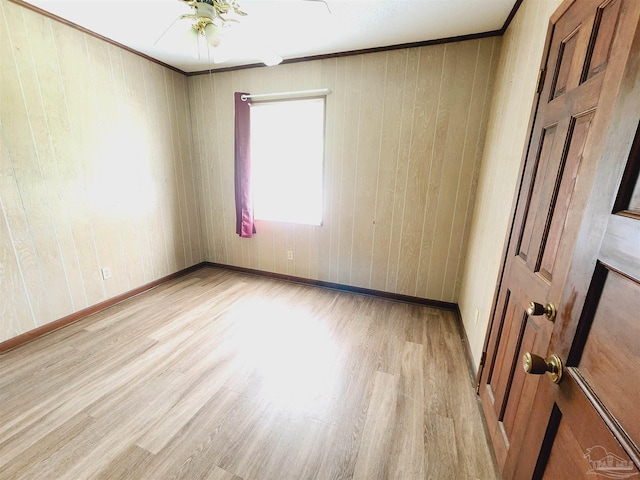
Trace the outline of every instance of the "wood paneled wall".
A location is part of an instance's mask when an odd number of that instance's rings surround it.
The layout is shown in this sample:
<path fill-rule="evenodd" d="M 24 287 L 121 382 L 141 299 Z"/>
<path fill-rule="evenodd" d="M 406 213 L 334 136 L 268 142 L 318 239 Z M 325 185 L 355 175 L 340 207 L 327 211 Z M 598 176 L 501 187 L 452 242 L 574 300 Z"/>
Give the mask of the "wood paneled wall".
<path fill-rule="evenodd" d="M 0 0 L 0 342 L 204 260 L 193 173 L 187 81 L 186 77 L 12 3 Z M 103 281 L 99 267 L 110 267 L 113 278 Z"/>
<path fill-rule="evenodd" d="M 490 313 L 503 252 L 524 144 L 528 134 L 527 130 L 549 18 L 562 0 L 525 0 L 505 33 L 498 67 L 481 172 L 479 182 L 466 264 L 464 269 L 463 282 L 458 301 L 476 367 L 479 363 Z"/>
<path fill-rule="evenodd" d="M 499 55 L 501 38 L 494 38 L 299 63 L 190 77 L 188 81 L 201 207 L 201 220 L 205 241 L 205 258 L 209 261 L 443 301 L 457 301 L 464 261 L 493 87 L 494 71 Z M 324 224 L 319 227 L 257 222 L 257 236 L 244 240 L 235 235 L 233 176 L 233 91 L 267 93 L 328 87 L 333 92 L 327 96 L 324 193 Z M 294 251 L 294 260 L 287 261 L 287 250 Z"/>

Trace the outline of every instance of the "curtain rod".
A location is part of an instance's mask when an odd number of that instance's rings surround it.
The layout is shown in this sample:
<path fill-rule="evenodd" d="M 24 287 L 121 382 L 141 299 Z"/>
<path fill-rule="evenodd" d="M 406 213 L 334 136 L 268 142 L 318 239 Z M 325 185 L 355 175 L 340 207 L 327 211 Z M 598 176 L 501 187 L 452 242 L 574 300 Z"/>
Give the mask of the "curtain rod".
<path fill-rule="evenodd" d="M 322 88 L 322 89 L 294 91 L 265 94 L 249 95 L 242 95 L 241 98 L 244 101 L 251 99 L 256 99 L 276 97 L 280 97 L 296 95 L 305 96 L 319 94 L 327 94 L 331 93 L 331 90 L 327 88 Z"/>

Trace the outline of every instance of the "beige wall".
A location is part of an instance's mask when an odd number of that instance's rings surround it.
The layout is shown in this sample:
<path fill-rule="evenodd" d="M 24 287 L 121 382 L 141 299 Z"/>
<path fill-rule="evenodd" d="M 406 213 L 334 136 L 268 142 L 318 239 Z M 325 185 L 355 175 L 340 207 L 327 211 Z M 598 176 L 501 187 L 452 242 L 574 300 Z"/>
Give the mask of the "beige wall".
<path fill-rule="evenodd" d="M 189 78 L 189 86 L 196 161 L 199 166 L 206 259 L 215 262 L 439 300 L 457 301 L 484 139 L 494 72 L 500 48 L 500 38 L 487 39 L 222 73 Z M 235 235 L 233 176 L 233 91 L 266 93 L 327 87 L 333 92 L 327 96 L 324 225 L 315 227 L 259 222 L 257 235 L 252 239 L 241 239 Z M 294 251 L 294 261 L 287 261 L 287 250 Z"/>
<path fill-rule="evenodd" d="M 458 301 L 475 363 L 478 367 L 500 267 L 502 253 L 510 219 L 510 215 L 527 129 L 549 18 L 561 0 L 525 0 L 521 6 L 504 36 L 497 74 L 477 193 L 469 244 L 461 291 Z"/>
<path fill-rule="evenodd" d="M 476 362 L 479 358 L 493 295 L 547 21 L 560 0 L 525 1 L 503 40 L 497 38 L 277 66 L 188 78 L 8 2 L 0 0 L 0 298 L 0 342 L 19 334 L 203 260 L 241 266 L 434 299 L 459 302 Z M 325 177 L 325 216 L 322 228 L 262 223 L 254 240 L 240 239 L 234 234 L 232 93 L 240 89 L 257 93 L 328 87 Z M 110 266 L 114 278 L 103 281 L 99 267 Z M 286 261 L 286 250 L 294 251 L 294 261 Z"/>
<path fill-rule="evenodd" d="M 189 138 L 188 92 L 185 77 L 9 2 L 0 1 L 0 342 L 203 260 Z M 111 267 L 112 279 L 101 280 L 100 266 Z"/>

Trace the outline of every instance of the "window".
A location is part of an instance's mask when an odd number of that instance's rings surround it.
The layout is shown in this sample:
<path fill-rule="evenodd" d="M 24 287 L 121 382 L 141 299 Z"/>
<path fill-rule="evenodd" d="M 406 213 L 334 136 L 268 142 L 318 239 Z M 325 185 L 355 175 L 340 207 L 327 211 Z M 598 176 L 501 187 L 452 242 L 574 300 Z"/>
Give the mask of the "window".
<path fill-rule="evenodd" d="M 254 213 L 254 218 L 262 220 L 315 225 L 322 224 L 324 137 L 324 125 L 325 103 L 324 98 L 303 99 L 261 102 L 254 102 L 251 106 L 251 148 L 252 190 Z"/>

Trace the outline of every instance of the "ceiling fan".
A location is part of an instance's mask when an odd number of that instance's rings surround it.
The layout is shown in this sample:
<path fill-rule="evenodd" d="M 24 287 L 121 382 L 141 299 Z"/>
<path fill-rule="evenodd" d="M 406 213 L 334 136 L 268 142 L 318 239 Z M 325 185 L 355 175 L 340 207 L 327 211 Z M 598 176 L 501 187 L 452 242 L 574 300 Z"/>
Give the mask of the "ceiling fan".
<path fill-rule="evenodd" d="M 239 46 L 250 47 L 258 58 L 267 66 L 277 65 L 282 62 L 283 58 L 263 43 L 252 37 L 251 33 L 242 29 L 241 20 L 248 15 L 240 6 L 237 0 L 178 0 L 190 8 L 190 12 L 178 16 L 159 37 L 154 44 L 158 44 L 172 27 L 179 21 L 189 25 L 187 33 L 191 41 L 195 38 L 197 46 L 197 57 L 201 59 L 204 54 L 209 59 L 209 63 L 222 63 L 233 58 L 235 52 Z M 304 0 L 324 3 L 330 14 L 331 12 L 326 0 Z"/>

